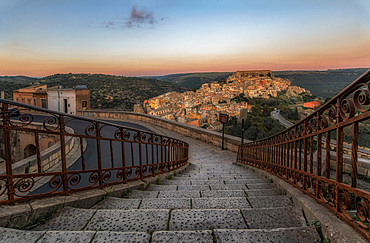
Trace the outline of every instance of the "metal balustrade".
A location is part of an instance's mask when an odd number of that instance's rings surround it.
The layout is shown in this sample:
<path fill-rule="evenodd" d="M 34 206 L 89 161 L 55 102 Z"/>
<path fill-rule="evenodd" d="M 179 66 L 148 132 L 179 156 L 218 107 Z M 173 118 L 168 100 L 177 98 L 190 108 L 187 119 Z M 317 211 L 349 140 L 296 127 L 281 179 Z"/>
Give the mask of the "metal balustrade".
<path fill-rule="evenodd" d="M 151 132 L 100 120 L 86 118 L 27 105 L 7 100 L 0 99 L 1 106 L 0 121 L 0 156 L 6 160 L 0 164 L 0 204 L 12 204 L 38 198 L 65 194 L 77 191 L 93 189 L 140 179 L 173 170 L 182 166 L 187 163 L 189 145 L 185 142 L 176 139 Z M 25 169 L 17 165 L 23 161 L 14 161 L 14 153 L 19 151 L 19 143 L 24 140 L 24 134 L 28 135 L 28 141 L 34 149 L 34 160 L 30 159 Z M 43 151 L 40 145 L 47 136 L 55 136 L 57 141 L 57 149 L 53 152 L 49 152 L 48 159 L 53 158 L 52 164 L 43 158 Z M 65 141 L 73 139 L 73 147 L 67 150 Z"/>
<path fill-rule="evenodd" d="M 358 170 L 358 137 L 359 125 L 362 121 L 363 126 L 369 126 L 370 108 L 370 69 L 328 102 L 308 117 L 278 134 L 268 138 L 239 146 L 237 161 L 238 162 L 259 168 L 277 176 L 314 198 L 318 202 L 326 207 L 351 226 L 368 240 L 370 240 L 369 226 L 370 218 L 370 192 L 357 188 Z M 350 182 L 344 183 L 343 178 L 343 147 L 344 133 L 352 139 L 351 146 L 351 163 Z M 330 143 L 334 140 L 336 144 L 335 174 L 330 174 Z"/>

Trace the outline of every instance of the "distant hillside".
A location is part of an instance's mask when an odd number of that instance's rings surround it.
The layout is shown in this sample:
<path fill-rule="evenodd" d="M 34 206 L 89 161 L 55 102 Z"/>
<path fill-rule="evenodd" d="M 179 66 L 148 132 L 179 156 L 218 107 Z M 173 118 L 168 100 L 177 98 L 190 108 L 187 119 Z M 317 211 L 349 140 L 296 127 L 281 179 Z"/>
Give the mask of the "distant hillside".
<path fill-rule="evenodd" d="M 310 91 L 314 95 L 323 98 L 331 97 L 335 95 L 365 72 L 368 69 L 362 68 L 358 68 L 354 69 L 338 69 L 323 71 L 274 71 L 272 75 L 283 78 L 287 78 L 291 80 L 292 84 L 306 89 Z"/>
<path fill-rule="evenodd" d="M 57 74 L 45 77 L 40 82 L 49 86 L 61 85 L 64 87 L 71 88 L 77 85 L 86 85 L 91 91 L 91 102 L 92 108 L 97 108 L 110 109 L 108 108 L 123 110 L 132 110 L 134 104 L 141 103 L 145 100 L 159 95 L 164 93 L 173 91 L 180 92 L 184 92 L 190 89 L 151 78 L 127 77 L 110 75 L 96 74 L 68 74 Z"/>
<path fill-rule="evenodd" d="M 0 76 L 0 91 L 4 91 L 5 95 L 4 99 L 8 99 L 12 100 L 12 98 L 13 90 L 14 90 L 29 86 L 32 82 L 38 81 L 38 79 L 24 76 Z"/>
<path fill-rule="evenodd" d="M 222 78 L 226 78 L 233 73 L 229 72 L 207 72 L 205 73 L 189 73 L 177 74 L 173 74 L 162 76 L 156 76 L 152 78 L 154 78 L 171 83 L 183 86 L 192 89 L 196 89 L 200 88 L 202 84 L 221 80 Z"/>
<path fill-rule="evenodd" d="M 38 78 L 34 78 L 25 76 L 0 76 L 0 82 L 3 81 L 8 82 L 19 83 L 23 83 L 28 84 L 26 83 L 34 82 L 39 80 Z"/>

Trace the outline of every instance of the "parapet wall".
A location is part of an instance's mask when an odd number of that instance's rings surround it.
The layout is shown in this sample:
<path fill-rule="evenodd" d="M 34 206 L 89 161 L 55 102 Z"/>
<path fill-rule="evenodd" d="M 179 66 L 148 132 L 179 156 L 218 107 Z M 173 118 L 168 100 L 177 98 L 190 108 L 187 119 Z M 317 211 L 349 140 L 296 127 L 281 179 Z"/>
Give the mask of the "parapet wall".
<path fill-rule="evenodd" d="M 100 118 L 110 118 L 121 119 L 136 120 L 140 121 L 173 131 L 178 133 L 184 135 L 212 144 L 218 147 L 222 147 L 222 133 L 208 130 L 201 128 L 181 123 L 150 115 L 146 114 L 130 112 L 118 111 L 101 111 L 92 110 L 88 111 L 78 111 L 77 115 L 89 117 Z M 228 135 L 225 134 L 225 148 L 232 151 L 236 152 L 238 151 L 238 147 L 241 143 L 241 139 L 237 137 Z M 245 140 L 245 142 L 252 142 L 249 140 Z"/>

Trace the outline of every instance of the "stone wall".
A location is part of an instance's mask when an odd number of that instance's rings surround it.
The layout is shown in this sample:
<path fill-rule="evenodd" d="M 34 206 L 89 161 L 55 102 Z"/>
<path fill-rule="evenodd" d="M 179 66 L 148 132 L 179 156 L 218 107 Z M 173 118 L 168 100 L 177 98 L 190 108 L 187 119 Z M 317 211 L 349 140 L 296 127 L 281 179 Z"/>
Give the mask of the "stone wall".
<path fill-rule="evenodd" d="M 150 115 L 138 113 L 131 112 L 109 111 L 93 111 L 78 111 L 77 114 L 78 115 L 89 117 L 100 118 L 102 119 L 107 118 L 123 119 L 136 120 L 140 121 L 160 127 L 176 132 L 180 134 L 188 136 L 205 142 L 210 143 L 218 147 L 222 147 L 222 133 L 208 130 L 201 128 L 181 123 Z M 241 143 L 241 139 L 237 137 L 225 134 L 225 148 L 232 151 L 236 152 L 238 151 L 238 147 Z M 250 140 L 245 140 L 245 142 L 250 142 Z"/>
<path fill-rule="evenodd" d="M 14 163 L 26 158 L 36 153 L 35 138 L 35 133 L 26 131 L 15 130 L 11 130 L 10 133 L 11 155 L 12 161 Z M 59 136 L 40 132 L 39 135 L 39 144 L 40 152 L 44 150 L 59 142 Z M 42 123 L 33 123 L 28 125 L 27 124 L 27 129 L 31 129 L 40 130 L 44 129 Z M 0 145 L 0 157 L 4 158 L 4 147 Z M 0 144 L 4 144 L 3 137 L 2 129 L 0 129 Z M 15 125 L 21 123 L 12 121 Z"/>
<path fill-rule="evenodd" d="M 44 136 L 40 141 L 40 150 L 41 159 L 42 171 L 47 172 L 53 171 L 55 167 L 60 165 L 61 157 L 61 153 L 59 137 L 58 135 L 42 134 Z M 37 172 L 37 154 L 24 158 L 12 164 L 13 174 L 32 173 Z M 22 144 L 26 144 L 30 142 L 29 144 L 34 144 L 34 133 L 30 132 L 23 132 L 20 134 L 19 132 L 12 134 L 12 153 L 19 150 L 23 151 L 19 148 L 23 148 Z M 65 140 L 66 155 L 74 148 L 76 138 L 68 136 Z M 42 124 L 33 124 L 27 127 L 33 126 L 31 127 L 39 130 Z M 70 133 L 74 133 L 73 129 L 69 127 L 66 127 L 66 131 Z M 5 166 L 0 169 L 0 174 L 5 174 Z M 3 136 L 0 137 L 3 139 Z"/>

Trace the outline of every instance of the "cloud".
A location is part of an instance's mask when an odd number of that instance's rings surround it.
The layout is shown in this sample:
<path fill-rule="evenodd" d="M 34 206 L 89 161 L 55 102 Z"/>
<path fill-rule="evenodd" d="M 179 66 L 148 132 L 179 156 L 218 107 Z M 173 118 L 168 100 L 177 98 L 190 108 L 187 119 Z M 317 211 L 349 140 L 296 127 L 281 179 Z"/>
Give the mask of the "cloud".
<path fill-rule="evenodd" d="M 111 29 L 115 29 L 117 26 L 123 29 L 128 29 L 137 28 L 148 27 L 153 28 L 157 23 L 165 20 L 167 18 L 163 17 L 159 18 L 159 20 L 155 18 L 153 12 L 147 11 L 145 8 L 140 10 L 137 7 L 137 5 L 133 5 L 131 9 L 130 17 L 128 18 L 123 17 L 119 19 L 104 21 L 104 25 L 103 23 L 104 28 Z"/>

